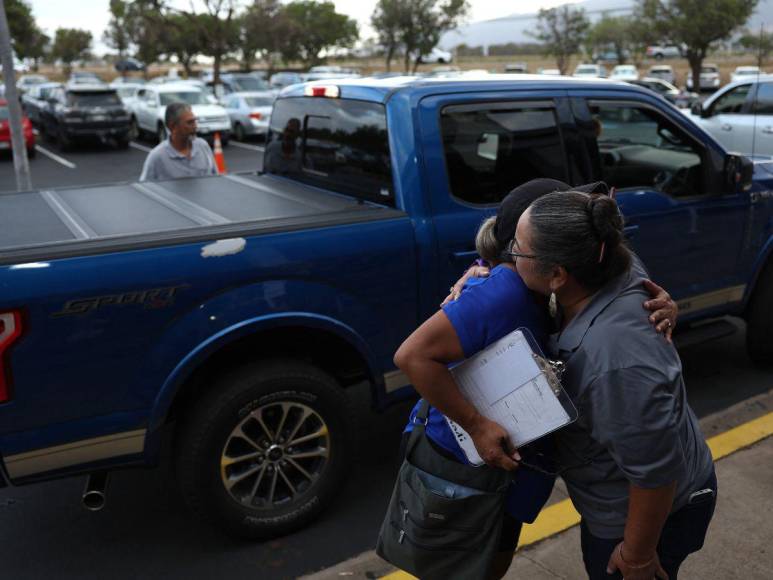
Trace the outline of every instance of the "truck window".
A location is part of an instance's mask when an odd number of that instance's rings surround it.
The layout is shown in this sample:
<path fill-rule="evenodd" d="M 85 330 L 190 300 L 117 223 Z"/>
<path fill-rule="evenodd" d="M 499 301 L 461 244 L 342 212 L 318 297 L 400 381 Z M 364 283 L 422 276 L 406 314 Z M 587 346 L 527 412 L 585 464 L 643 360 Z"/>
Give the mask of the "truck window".
<path fill-rule="evenodd" d="M 597 101 L 589 103 L 590 111 L 593 118 L 591 141 L 596 143 L 601 164 L 601 178 L 610 185 L 619 188 L 640 188 L 653 189 L 675 197 L 695 196 L 705 191 L 701 166 L 702 147 L 660 113 L 647 107 L 628 104 Z"/>
<path fill-rule="evenodd" d="M 566 180 L 567 176 L 564 149 L 554 110 L 549 103 L 530 105 L 511 103 L 482 103 L 474 105 L 448 106 L 441 112 L 441 131 L 450 191 L 452 195 L 466 202 L 477 204 L 498 203 L 515 187 L 534 178 L 549 177 Z"/>
<path fill-rule="evenodd" d="M 760 83 L 758 86 L 758 90 L 755 101 L 755 113 L 763 115 L 773 115 L 773 83 Z"/>
<path fill-rule="evenodd" d="M 385 108 L 382 104 L 353 100 L 301 97 L 276 100 L 271 117 L 269 134 L 264 157 L 264 170 L 269 173 L 284 175 L 303 182 L 380 203 L 393 204 L 394 196 Z"/>
<path fill-rule="evenodd" d="M 736 114 L 741 113 L 752 84 L 745 84 L 737 87 L 729 91 L 717 99 L 714 103 L 711 109 L 711 114 Z"/>

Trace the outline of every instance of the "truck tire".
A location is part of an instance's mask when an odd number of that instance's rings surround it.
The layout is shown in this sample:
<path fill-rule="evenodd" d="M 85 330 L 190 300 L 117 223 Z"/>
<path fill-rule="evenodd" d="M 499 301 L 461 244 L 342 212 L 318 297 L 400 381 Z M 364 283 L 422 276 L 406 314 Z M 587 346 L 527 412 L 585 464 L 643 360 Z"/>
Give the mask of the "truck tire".
<path fill-rule="evenodd" d="M 326 507 L 340 488 L 352 455 L 352 430 L 348 399 L 334 379 L 314 366 L 294 360 L 277 360 L 249 364 L 222 378 L 186 413 L 178 430 L 176 442 L 177 474 L 183 497 L 194 512 L 234 536 L 255 540 L 280 536 L 304 527 Z"/>
<path fill-rule="evenodd" d="M 59 149 L 64 152 L 69 151 L 72 147 L 72 140 L 67 134 L 63 127 L 59 126 L 57 132 L 57 138 Z"/>
<path fill-rule="evenodd" d="M 158 143 L 162 143 L 167 139 L 168 133 L 166 127 L 162 123 L 158 123 L 157 127 L 156 136 Z"/>
<path fill-rule="evenodd" d="M 747 352 L 752 360 L 756 363 L 766 365 L 773 365 L 773 298 L 773 262 L 769 262 L 759 277 L 748 307 L 746 315 L 747 326 L 746 339 Z"/>

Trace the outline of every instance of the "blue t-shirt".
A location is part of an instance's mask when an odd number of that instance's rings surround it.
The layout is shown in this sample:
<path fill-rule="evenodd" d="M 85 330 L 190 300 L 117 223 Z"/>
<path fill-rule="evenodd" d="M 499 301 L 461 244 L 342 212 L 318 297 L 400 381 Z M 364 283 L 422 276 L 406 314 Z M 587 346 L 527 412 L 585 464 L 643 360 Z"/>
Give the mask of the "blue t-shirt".
<path fill-rule="evenodd" d="M 470 357 L 494 342 L 521 327 L 528 328 L 542 349 L 549 334 L 549 321 L 546 307 L 539 305 L 516 271 L 504 265 L 500 265 L 492 269 L 488 278 L 470 278 L 458 299 L 445 305 L 443 310 L 456 332 L 466 358 Z M 466 457 L 458 444 L 443 415 L 435 407 L 430 407 L 426 429 L 427 436 L 435 443 L 455 456 L 460 462 L 467 463 Z M 525 522 L 531 519 L 526 517 L 508 501 L 508 512 Z M 411 412 L 405 432 L 410 432 L 413 427 L 413 420 L 418 410 L 418 402 Z M 530 476 L 518 470 L 517 480 Z"/>

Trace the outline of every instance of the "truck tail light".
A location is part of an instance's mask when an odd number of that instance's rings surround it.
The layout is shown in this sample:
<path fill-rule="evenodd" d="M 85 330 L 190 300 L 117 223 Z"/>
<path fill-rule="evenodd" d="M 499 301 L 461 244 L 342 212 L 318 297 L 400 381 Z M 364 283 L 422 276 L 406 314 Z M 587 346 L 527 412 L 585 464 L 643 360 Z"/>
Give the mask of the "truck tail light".
<path fill-rule="evenodd" d="M 340 98 L 340 88 L 335 85 L 307 85 L 305 88 L 305 96 L 312 97 Z"/>
<path fill-rule="evenodd" d="M 262 113 L 258 112 L 254 112 L 249 114 L 249 117 L 253 119 L 260 120 L 264 117 L 263 116 Z"/>
<path fill-rule="evenodd" d="M 9 350 L 22 334 L 22 318 L 20 312 L 16 311 L 10 311 L 6 312 L 0 312 L 0 404 L 7 402 L 10 398 L 10 382 L 11 378 L 10 365 L 8 354 Z"/>

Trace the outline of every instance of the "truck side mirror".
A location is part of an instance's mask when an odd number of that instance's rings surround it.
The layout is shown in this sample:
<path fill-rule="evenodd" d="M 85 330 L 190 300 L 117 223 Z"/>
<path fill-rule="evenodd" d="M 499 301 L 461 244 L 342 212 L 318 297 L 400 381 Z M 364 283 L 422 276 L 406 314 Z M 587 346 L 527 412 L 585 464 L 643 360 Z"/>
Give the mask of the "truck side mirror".
<path fill-rule="evenodd" d="M 691 110 L 691 114 L 704 118 L 708 117 L 707 111 L 704 110 L 701 102 L 697 102 L 692 105 Z"/>
<path fill-rule="evenodd" d="M 725 163 L 725 181 L 728 190 L 735 191 L 746 191 L 751 188 L 753 181 L 754 165 L 751 159 L 742 155 L 734 154 L 728 154 Z"/>

